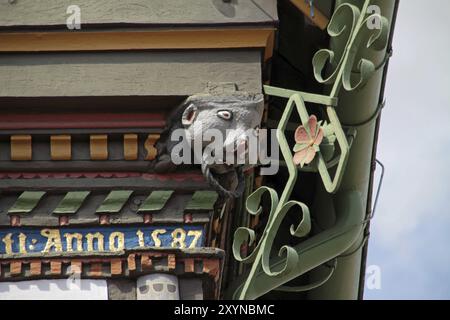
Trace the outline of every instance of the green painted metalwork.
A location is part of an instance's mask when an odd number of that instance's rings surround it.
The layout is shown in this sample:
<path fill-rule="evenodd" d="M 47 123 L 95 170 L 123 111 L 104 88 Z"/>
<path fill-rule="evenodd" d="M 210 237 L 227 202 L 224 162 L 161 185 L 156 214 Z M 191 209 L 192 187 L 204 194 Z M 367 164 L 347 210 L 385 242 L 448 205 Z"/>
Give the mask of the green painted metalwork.
<path fill-rule="evenodd" d="M 328 136 L 334 135 L 340 151 L 339 156 L 331 161 L 336 167 L 333 179 L 327 169 L 331 168 L 328 155 L 324 156 L 323 151 L 319 149 L 317 158 L 314 162 L 327 192 L 334 194 L 338 192 L 344 173 L 350 150 L 350 145 L 335 109 L 338 104 L 338 96 L 342 88 L 347 91 L 361 90 L 378 69 L 372 61 L 362 58 L 358 61 L 356 73 L 354 69 L 356 57 L 363 44 L 368 49 L 380 51 L 385 49 L 388 41 L 389 24 L 386 18 L 378 14 L 367 15 L 371 0 L 365 0 L 361 10 L 355 5 L 344 3 L 337 7 L 327 29 L 331 37 L 341 37 L 348 40 L 342 51 L 337 53 L 327 49 L 319 50 L 313 58 L 314 76 L 319 83 L 332 85 L 329 95 L 316 95 L 268 86 L 264 88 L 266 94 L 289 99 L 277 129 L 277 139 L 289 173 L 289 177 L 281 196 L 273 189 L 263 186 L 257 190 L 247 198 L 246 207 L 249 213 L 256 216 L 262 213 L 261 200 L 264 194 L 270 195 L 271 205 L 268 221 L 258 243 L 250 254 L 245 257 L 241 257 L 241 247 L 246 244 L 252 247 L 257 237 L 252 229 L 244 227 L 236 229 L 232 248 L 235 259 L 243 263 L 253 264 L 245 279 L 239 279 L 236 286 L 231 286 L 233 299 L 254 299 L 270 291 L 284 286 L 287 282 L 338 256 L 355 242 L 366 223 L 360 194 L 356 192 L 347 192 L 336 195 L 336 211 L 342 210 L 334 227 L 310 238 L 293 247 L 287 245 L 282 246 L 277 257 L 271 256 L 274 239 L 279 230 L 281 223 L 290 209 L 296 207 L 299 211 L 301 218 L 299 224 L 290 228 L 291 235 L 298 238 L 307 237 L 311 229 L 309 208 L 305 204 L 290 199 L 300 168 L 293 163 L 292 147 L 288 144 L 285 134 L 292 112 L 296 111 L 300 117 L 302 126 L 307 127 L 310 116 L 305 105 L 305 101 L 325 107 L 329 121 L 322 125 Z M 380 29 L 368 29 L 370 19 L 378 19 L 382 22 Z M 323 77 L 327 63 L 339 61 L 329 75 Z M 358 79 L 354 82 L 356 75 Z"/>
<path fill-rule="evenodd" d="M 45 192 L 25 191 L 19 197 L 16 201 L 14 205 L 8 210 L 8 214 L 25 214 L 31 212 L 37 205 L 41 199 L 45 194 Z"/>
<path fill-rule="evenodd" d="M 110 214 L 119 213 L 133 192 L 134 191 L 125 190 L 122 190 L 118 191 L 111 191 L 103 202 L 101 206 L 97 209 L 96 213 L 106 213 Z"/>
<path fill-rule="evenodd" d="M 146 199 L 142 205 L 138 210 L 138 213 L 149 212 L 159 211 L 162 210 L 173 193 L 173 191 L 153 191 Z"/>
<path fill-rule="evenodd" d="M 214 205 L 217 200 L 218 196 L 217 192 L 213 191 L 196 191 L 192 197 L 185 210 L 186 211 L 212 210 L 214 209 Z"/>
<path fill-rule="evenodd" d="M 75 214 L 79 209 L 83 203 L 86 198 L 90 193 L 89 191 L 77 191 L 75 192 L 68 192 L 61 201 L 53 212 L 55 214 Z"/>

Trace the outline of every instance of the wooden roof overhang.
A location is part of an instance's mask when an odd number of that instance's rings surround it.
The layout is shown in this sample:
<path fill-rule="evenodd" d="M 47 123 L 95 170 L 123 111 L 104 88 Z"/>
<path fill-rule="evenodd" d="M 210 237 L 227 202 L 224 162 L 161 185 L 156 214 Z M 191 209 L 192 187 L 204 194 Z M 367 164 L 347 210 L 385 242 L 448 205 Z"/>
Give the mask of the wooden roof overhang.
<path fill-rule="evenodd" d="M 276 28 L 278 21 L 275 0 L 262 0 L 234 2 L 202 0 L 182 1 L 178 0 L 136 1 L 79 1 L 77 5 L 81 11 L 81 30 L 69 30 L 67 26 L 67 8 L 71 5 L 70 1 L 58 1 L 42 0 L 37 2 L 26 1 L 0 3 L 0 99 L 20 99 L 38 97 L 130 97 L 190 95 L 204 91 L 208 82 L 223 83 L 235 83 L 240 91 L 261 92 L 262 65 L 272 56 Z"/>
<path fill-rule="evenodd" d="M 69 270 L 77 270 L 85 278 L 134 277 L 151 272 L 169 272 L 182 275 L 203 277 L 212 294 L 209 298 L 217 298 L 223 270 L 224 251 L 215 248 L 226 236 L 227 223 L 217 218 L 216 200 L 201 175 L 188 173 L 160 176 L 133 169 L 134 160 L 127 163 L 128 171 L 121 167 L 114 172 L 94 170 L 112 159 L 92 161 L 92 151 L 88 161 L 80 161 L 80 154 L 72 154 L 57 162 L 58 155 L 42 145 L 38 138 L 43 135 L 65 135 L 65 151 L 76 139 L 67 139 L 69 135 L 104 133 L 137 133 L 148 134 L 151 129 L 159 133 L 165 122 L 157 116 L 147 120 L 152 123 L 138 123 L 132 118 L 129 125 L 119 124 L 116 129 L 91 116 L 90 121 L 78 122 L 73 118 L 61 126 L 55 124 L 65 113 L 78 112 L 80 107 L 98 106 L 98 99 L 110 99 L 101 102 L 102 106 L 115 105 L 116 109 L 131 105 L 123 97 L 144 106 L 143 101 L 158 99 L 157 114 L 164 109 L 159 102 L 203 92 L 209 83 L 234 83 L 241 91 L 262 92 L 263 68 L 272 55 L 277 21 L 276 0 L 263 0 L 231 2 L 192 0 L 187 6 L 184 0 L 78 1 L 82 14 L 82 30 L 68 30 L 66 25 L 68 1 L 23 1 L 0 4 L 0 112 L 6 116 L 0 128 L 0 152 L 0 160 L 5 167 L 0 174 L 0 232 L 49 229 L 67 230 L 73 227 L 83 230 L 102 228 L 173 226 L 180 224 L 185 226 L 206 225 L 205 246 L 201 248 L 128 248 L 113 252 L 95 250 L 90 252 L 24 252 L 0 255 L 0 281 L 67 277 Z M 30 111 L 36 111 L 44 121 L 35 124 L 22 117 Z M 10 151 L 13 135 L 18 143 L 19 156 L 14 160 Z M 70 159 L 88 169 L 84 171 L 77 167 L 65 168 Z M 47 158 L 43 160 L 32 151 L 37 147 Z M 199 205 L 191 202 L 197 198 L 210 200 Z M 163 205 L 161 197 L 170 193 L 170 197 Z M 155 193 L 161 195 L 155 204 L 152 197 Z M 18 135 L 28 135 L 27 140 L 19 139 Z M 39 162 L 39 169 L 31 164 Z M 27 161 L 20 160 L 25 153 Z M 113 203 L 116 209 L 108 209 Z"/>

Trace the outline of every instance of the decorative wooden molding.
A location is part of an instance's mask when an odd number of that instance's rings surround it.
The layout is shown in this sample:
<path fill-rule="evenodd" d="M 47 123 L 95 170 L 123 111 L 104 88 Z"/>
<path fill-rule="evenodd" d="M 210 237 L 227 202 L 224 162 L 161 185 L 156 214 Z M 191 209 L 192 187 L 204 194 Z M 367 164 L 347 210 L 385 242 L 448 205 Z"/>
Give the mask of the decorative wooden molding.
<path fill-rule="evenodd" d="M 50 138 L 51 144 L 51 159 L 60 161 L 61 160 L 71 160 L 71 136 L 69 135 L 55 135 Z"/>
<path fill-rule="evenodd" d="M 11 149 L 11 160 L 16 161 L 27 161 L 32 160 L 32 139 L 31 135 L 13 135 L 10 137 Z"/>
<path fill-rule="evenodd" d="M 214 259 L 207 259 L 203 260 L 203 273 L 206 273 L 212 276 L 215 280 L 216 281 L 219 279 L 220 275 L 220 263 L 218 260 Z"/>
<path fill-rule="evenodd" d="M 185 272 L 188 273 L 194 273 L 194 259 L 188 258 L 190 259 L 184 259 Z"/>
<path fill-rule="evenodd" d="M 10 222 L 11 226 L 15 227 L 19 227 L 21 225 L 20 220 L 20 216 L 18 215 L 11 215 L 10 218 Z"/>
<path fill-rule="evenodd" d="M 275 28 L 242 29 L 228 28 L 226 29 L 207 29 L 199 30 L 191 29 L 173 30 L 110 32 L 64 32 L 0 33 L 0 52 L 15 52 L 70 51 L 101 51 L 134 50 L 216 49 L 261 48 L 265 49 L 264 58 L 272 57 Z M 294 1 L 302 4 L 304 0 Z"/>
<path fill-rule="evenodd" d="M 311 8 L 308 2 L 307 2 L 303 0 L 290 0 L 290 2 L 302 12 L 306 17 L 308 19 L 315 25 L 322 30 L 325 30 L 327 27 L 329 22 L 329 18 L 324 15 L 319 9 L 314 6 L 313 7 L 314 15 L 312 18 L 311 13 Z"/>
<path fill-rule="evenodd" d="M 147 154 L 145 160 L 150 160 L 150 161 L 155 159 L 157 155 L 157 149 L 155 148 L 156 142 L 160 139 L 160 135 L 158 134 L 149 134 L 147 138 L 145 143 L 144 146 L 147 152 Z"/>
<path fill-rule="evenodd" d="M 33 276 L 37 276 L 41 275 L 42 270 L 41 261 L 34 261 L 30 262 L 30 274 Z"/>
<path fill-rule="evenodd" d="M 219 257 L 184 257 L 180 258 L 174 253 L 146 252 L 129 254 L 128 257 L 91 257 L 81 258 L 71 257 L 65 258 L 33 257 L 32 260 L 28 259 L 18 259 L 14 258 L 2 260 L 0 266 L 5 266 L 5 272 L 0 273 L 0 280 L 7 280 L 13 278 L 18 280 L 61 277 L 65 278 L 77 274 L 87 278 L 115 278 L 120 277 L 129 278 L 133 278 L 135 274 L 141 274 L 161 270 L 162 267 L 165 272 L 170 271 L 177 275 L 184 275 L 188 276 L 203 274 L 209 276 L 208 281 L 214 280 L 216 287 L 220 278 L 221 271 L 223 260 Z M 70 264 L 68 268 L 62 267 L 66 264 Z M 139 263 L 136 263 L 136 259 L 139 259 Z"/>
<path fill-rule="evenodd" d="M 157 113 L 138 113 L 134 114 L 126 113 L 86 113 L 81 113 L 48 114 L 46 113 L 30 116 L 26 113 L 10 114 L 5 114 L 0 117 L 0 130 L 18 130 L 51 129 L 112 129 L 135 128 L 163 128 L 166 124 L 164 115 Z"/>
<path fill-rule="evenodd" d="M 137 160 L 138 158 L 138 135 L 136 134 L 124 134 L 124 159 L 127 160 Z"/>
<path fill-rule="evenodd" d="M 109 225 L 110 223 L 110 216 L 106 214 L 103 214 L 99 216 L 99 224 L 102 225 Z"/>
<path fill-rule="evenodd" d="M 111 260 L 111 275 L 121 275 L 122 273 L 122 260 L 120 259 L 113 259 L 115 260 Z"/>
<path fill-rule="evenodd" d="M 168 266 L 169 270 L 175 270 L 176 266 L 176 258 L 175 254 L 169 254 L 167 258 L 168 260 Z"/>
<path fill-rule="evenodd" d="M 153 265 L 152 261 L 149 255 L 142 255 L 141 258 L 141 266 L 142 270 L 146 271 L 150 271 L 152 269 Z"/>
<path fill-rule="evenodd" d="M 59 217 L 59 225 L 61 226 L 65 226 L 69 225 L 69 216 L 65 215 L 63 215 Z"/>
<path fill-rule="evenodd" d="M 151 213 L 146 213 L 145 215 L 144 213 L 143 220 L 144 224 L 148 224 L 152 223 L 153 217 Z"/>
<path fill-rule="evenodd" d="M 89 276 L 96 277 L 101 277 L 103 274 L 103 265 L 100 261 L 99 263 L 91 263 L 89 272 Z"/>
<path fill-rule="evenodd" d="M 131 271 L 135 271 L 136 269 L 136 259 L 135 261 L 136 255 L 134 254 L 130 254 L 127 259 L 128 269 Z"/>
<path fill-rule="evenodd" d="M 73 260 L 71 261 L 70 272 L 73 274 L 81 274 L 82 272 L 83 262 L 79 260 Z"/>
<path fill-rule="evenodd" d="M 10 274 L 13 276 L 20 275 L 22 271 L 22 262 L 20 261 L 12 261 L 10 265 Z"/>
<path fill-rule="evenodd" d="M 97 135 L 90 135 L 90 154 L 91 160 L 107 160 L 108 158 L 108 136 L 105 134 L 101 134 Z"/>
<path fill-rule="evenodd" d="M 61 261 L 52 261 L 50 262 L 50 266 L 51 274 L 54 275 L 60 275 L 62 271 L 62 265 Z"/>

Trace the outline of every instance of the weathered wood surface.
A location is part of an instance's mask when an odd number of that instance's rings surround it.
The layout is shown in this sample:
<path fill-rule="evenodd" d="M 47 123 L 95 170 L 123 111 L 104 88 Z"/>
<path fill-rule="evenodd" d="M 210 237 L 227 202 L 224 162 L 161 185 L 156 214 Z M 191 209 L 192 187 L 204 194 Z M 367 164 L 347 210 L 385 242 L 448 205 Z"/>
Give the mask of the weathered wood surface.
<path fill-rule="evenodd" d="M 222 51 L 156 52 L 122 52 L 48 54 L 16 54 L 0 56 L 0 97 L 57 97 L 100 96 L 171 96 L 190 95 L 204 91 L 207 86 L 208 82 L 235 82 L 240 90 L 257 93 L 262 91 L 261 76 L 261 52 L 257 50 L 247 50 L 245 51 Z"/>
<path fill-rule="evenodd" d="M 71 0 L 17 0 L 12 3 L 8 0 L 0 0 L 0 27 L 29 26 L 65 26 L 68 17 L 67 8 L 71 5 L 78 5 L 81 10 L 81 28 L 91 25 L 118 25 L 135 24 L 166 25 L 187 25 L 194 24 L 211 25 L 234 24 L 272 24 L 277 20 L 276 11 L 276 0 L 246 0 L 242 1 L 232 0 L 229 4 L 219 0 L 95 0 L 79 0 L 75 2 Z"/>

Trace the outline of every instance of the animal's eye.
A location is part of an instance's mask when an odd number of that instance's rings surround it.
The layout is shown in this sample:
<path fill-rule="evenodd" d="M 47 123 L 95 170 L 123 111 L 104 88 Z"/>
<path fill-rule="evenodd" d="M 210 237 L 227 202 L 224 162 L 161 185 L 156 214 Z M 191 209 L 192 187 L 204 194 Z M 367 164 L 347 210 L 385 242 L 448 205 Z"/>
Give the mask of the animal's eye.
<path fill-rule="evenodd" d="M 232 113 L 230 111 L 226 110 L 222 110 L 218 111 L 217 115 L 221 118 L 225 120 L 231 120 L 232 118 Z"/>

